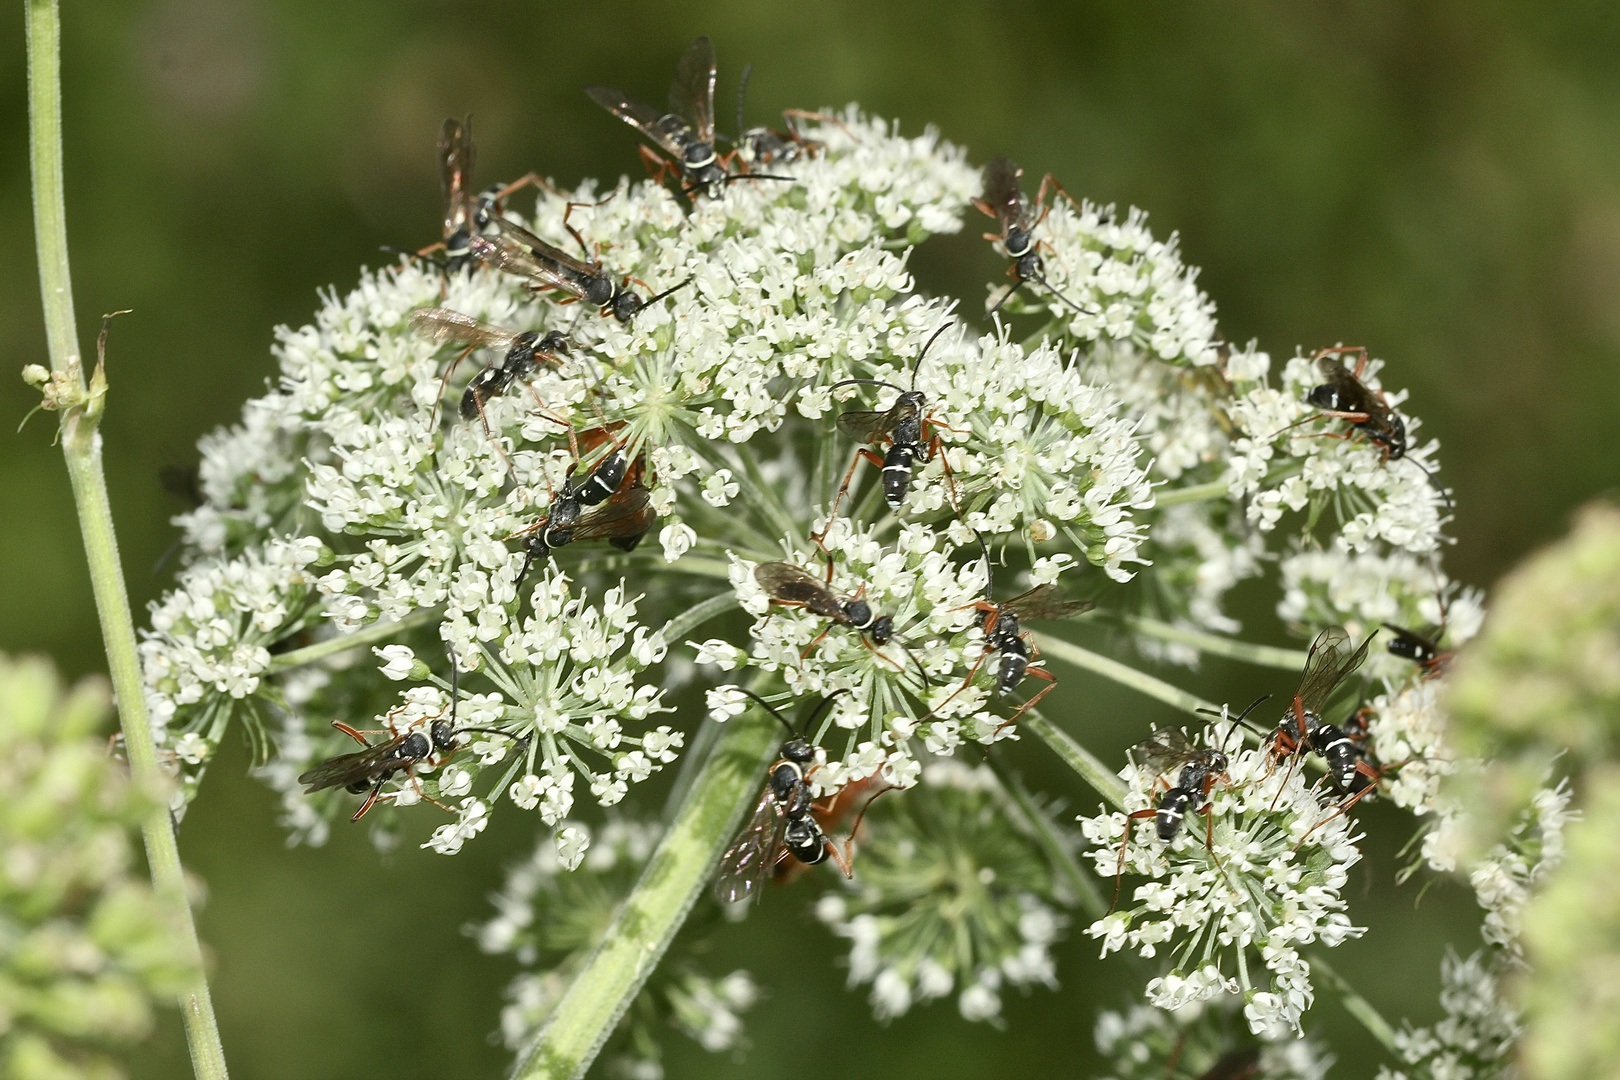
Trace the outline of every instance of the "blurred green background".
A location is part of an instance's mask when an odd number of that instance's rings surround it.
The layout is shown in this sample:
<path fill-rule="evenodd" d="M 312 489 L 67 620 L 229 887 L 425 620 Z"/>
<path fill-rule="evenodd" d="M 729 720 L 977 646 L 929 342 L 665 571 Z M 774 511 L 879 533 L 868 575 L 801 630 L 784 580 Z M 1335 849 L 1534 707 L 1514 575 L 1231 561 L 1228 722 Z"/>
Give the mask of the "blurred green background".
<path fill-rule="evenodd" d="M 741 68 L 752 61 L 749 122 L 766 122 L 784 107 L 859 103 L 913 131 L 932 122 L 980 162 L 1006 152 L 1035 176 L 1051 169 L 1075 195 L 1145 207 L 1159 236 L 1176 230 L 1232 341 L 1256 338 L 1275 355 L 1343 341 L 1371 346 L 1435 437 L 1458 505 L 1450 572 L 1485 585 L 1536 544 L 1561 532 L 1574 505 L 1615 484 L 1620 405 L 1620 8 L 1604 3 L 918 3 L 516 4 L 172 0 L 67 4 L 63 17 L 69 225 L 83 344 L 92 345 L 100 311 L 135 308 L 112 332 L 106 463 L 134 602 L 156 597 L 176 503 L 157 484 L 162 465 L 190 463 L 198 434 L 231 420 L 271 373 L 271 327 L 307 321 L 319 286 L 349 287 L 382 244 L 418 247 L 439 237 L 434 135 L 446 115 L 474 114 L 480 185 L 534 168 L 566 183 L 638 170 L 632 135 L 579 92 L 598 80 L 658 103 L 685 43 L 709 32 L 720 54 L 723 127 Z M 211 890 L 200 927 L 216 958 L 215 998 L 236 1077 L 499 1075 L 508 1055 L 489 1041 L 509 963 L 478 955 L 457 928 L 485 916 L 504 863 L 528 849 L 530 817 L 508 812 L 464 855 L 448 860 L 408 848 L 381 862 L 357 829 L 342 828 L 326 850 L 284 849 L 268 792 L 245 777 L 234 739 L 184 826 L 183 853 Z M 672 1036 L 670 1076 L 1092 1076 L 1094 1008 L 1127 1004 L 1133 992 L 1081 937 L 1060 952 L 1062 992 L 1008 997 L 1006 1032 L 962 1022 L 948 1001 L 877 1028 L 830 958 L 845 951 L 786 897 L 726 934 L 712 970 L 748 964 L 773 990 L 748 1018 L 755 1049 L 741 1065 L 709 1058 Z M 103 666 L 65 475 L 46 416 L 0 444 L 0 650 L 50 652 L 71 676 Z M 1382 932 L 1340 950 L 1339 968 L 1394 1017 L 1434 1020 L 1437 960 L 1448 940 L 1470 950 L 1473 903 L 1461 888 L 1392 888 L 1398 822 L 1371 810 L 1372 856 L 1356 873 L 1352 913 Z M 0 119 L 0 372 L 44 359 L 28 187 L 22 22 L 16 9 L 0 62 L 6 107 Z M 1161 712 L 1069 673 L 1070 726 L 1113 761 Z M 971 221 L 967 235 L 931 242 L 914 260 L 923 284 L 976 300 L 1002 267 Z M 1381 1059 L 1375 1045 L 1326 997 L 1312 1016 L 1339 1056 L 1336 1076 L 1370 1076 Z M 1214 665 L 1182 681 L 1221 701 L 1286 688 L 1261 671 Z M 182 1076 L 185 1050 L 173 1015 L 135 1063 L 136 1076 Z M 1028 745 L 1015 755 L 1032 777 L 1087 807 L 1094 801 Z M 12 374 L 0 379 L 0 427 L 13 426 L 37 397 Z M 1267 589 L 1237 597 L 1258 634 L 1275 638 Z"/>

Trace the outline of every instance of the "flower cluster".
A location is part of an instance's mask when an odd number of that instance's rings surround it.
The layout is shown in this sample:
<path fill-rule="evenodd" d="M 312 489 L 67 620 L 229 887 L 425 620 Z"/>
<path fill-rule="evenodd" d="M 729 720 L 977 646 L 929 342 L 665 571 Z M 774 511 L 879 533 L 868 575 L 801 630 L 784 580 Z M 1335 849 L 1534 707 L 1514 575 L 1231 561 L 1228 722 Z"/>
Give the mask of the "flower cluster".
<path fill-rule="evenodd" d="M 530 858 L 510 869 L 503 889 L 492 898 L 499 915 L 472 930 L 485 953 L 511 953 L 526 970 L 511 981 L 501 1018 L 501 1036 L 506 1046 L 517 1053 L 527 1047 L 554 1009 L 578 967 L 602 937 L 622 901 L 637 880 L 659 837 L 659 826 L 618 818 L 599 830 L 585 855 L 590 829 L 572 822 L 553 839 L 543 839 Z M 662 964 L 631 1008 L 625 1028 L 616 1035 L 610 1056 L 619 1074 L 656 1080 L 663 1075 L 660 1059 L 660 1033 L 672 1025 L 707 1050 L 718 1053 L 746 1045 L 740 1017 L 759 995 L 751 975 L 741 969 L 716 978 L 697 969 L 694 957 L 677 938 L 672 961 Z"/>
<path fill-rule="evenodd" d="M 912 1005 L 956 993 L 960 1014 L 969 1021 L 999 1021 L 1002 986 L 1058 985 L 1050 950 L 1068 921 L 1054 906 L 1057 897 L 1052 872 L 1030 831 L 1034 827 L 986 767 L 969 768 L 947 759 L 923 767 L 922 783 L 904 796 L 875 804 L 860 837 L 858 877 L 849 893 L 826 893 L 817 904 L 817 916 L 839 936 L 850 940 L 849 984 L 871 984 L 870 1001 L 879 1020 L 903 1015 Z"/>
<path fill-rule="evenodd" d="M 1309 966 L 1299 948 L 1317 941 L 1331 947 L 1364 932 L 1349 920 L 1341 894 L 1350 867 L 1360 860 L 1351 820 L 1330 802 L 1327 807 L 1296 762 L 1278 764 L 1265 749 L 1234 752 L 1210 791 L 1206 811 L 1188 817 L 1170 845 L 1159 841 L 1150 823 L 1133 829 L 1136 821 L 1117 811 L 1080 820 L 1099 876 L 1117 880 L 1125 872 L 1151 879 L 1131 890 L 1131 905 L 1095 921 L 1086 933 L 1101 940 L 1103 954 L 1129 947 L 1148 959 L 1166 951 L 1169 971 L 1148 984 L 1149 1001 L 1166 1010 L 1227 994 L 1243 994 L 1249 1028 L 1261 1036 L 1299 1028 L 1299 1017 L 1314 999 Z M 1131 763 L 1120 772 L 1127 785 L 1127 811 L 1152 811 L 1166 783 L 1152 768 Z"/>
<path fill-rule="evenodd" d="M 151 1031 L 154 1003 L 178 991 L 185 975 L 181 951 L 150 889 L 134 871 L 138 858 L 130 831 L 157 802 L 151 793 L 137 790 L 107 753 L 101 732 L 111 709 L 105 685 L 86 683 L 65 695 L 50 666 L 41 660 L 14 661 L 0 655 L 0 852 L 0 1067 L 8 1077 L 115 1078 L 122 1074 L 103 1052 L 111 1046 L 137 1041 Z"/>
<path fill-rule="evenodd" d="M 1099 1014 L 1094 1032 L 1095 1047 L 1112 1065 L 1106 1080 L 1192 1080 L 1206 1075 L 1232 1077 L 1255 1075 L 1284 1080 L 1323 1080 L 1334 1060 L 1312 1040 L 1292 1037 L 1276 1041 L 1254 1042 L 1235 1031 L 1233 1010 L 1214 1003 L 1195 1002 L 1169 1012 L 1138 1005 L 1123 1013 L 1104 1011 Z"/>
<path fill-rule="evenodd" d="M 1517 1009 L 1503 997 L 1500 965 L 1480 950 L 1462 961 L 1453 952 L 1442 959 L 1440 1002 L 1446 1016 L 1432 1027 L 1406 1027 L 1395 1035 L 1404 1068 L 1396 1070 L 1381 1066 L 1377 1080 L 1486 1080 L 1505 1075 L 1513 1075 L 1512 1050 L 1522 1031 Z"/>

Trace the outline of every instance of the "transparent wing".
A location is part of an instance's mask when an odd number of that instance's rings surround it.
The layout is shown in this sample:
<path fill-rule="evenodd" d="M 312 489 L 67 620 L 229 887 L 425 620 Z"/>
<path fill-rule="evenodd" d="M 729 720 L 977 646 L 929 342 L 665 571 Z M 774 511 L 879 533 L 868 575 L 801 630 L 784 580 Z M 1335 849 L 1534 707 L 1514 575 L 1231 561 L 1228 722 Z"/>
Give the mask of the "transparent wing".
<path fill-rule="evenodd" d="M 779 856 L 785 820 L 783 809 L 768 786 L 762 792 L 758 803 L 750 819 L 721 859 L 715 886 L 716 897 L 723 904 L 737 903 L 752 896 L 760 884 L 771 872 Z"/>
<path fill-rule="evenodd" d="M 441 181 L 445 209 L 444 234 L 447 238 L 470 219 L 471 173 L 475 154 L 470 131 L 470 123 L 451 118 L 444 121 L 438 146 Z"/>
<path fill-rule="evenodd" d="M 1156 730 L 1149 739 L 1135 745 L 1128 752 L 1131 758 L 1140 765 L 1162 774 L 1174 771 L 1198 754 L 1199 750 L 1181 728 Z"/>
<path fill-rule="evenodd" d="M 837 597 L 823 582 L 795 564 L 784 562 L 763 563 L 755 568 L 755 578 L 762 588 L 778 600 L 803 604 L 808 610 L 828 618 L 840 619 L 844 616 Z"/>
<path fill-rule="evenodd" d="M 559 268 L 584 277 L 594 277 L 600 274 L 599 268 L 591 266 L 569 255 L 503 216 L 493 216 L 493 220 L 501 234 L 527 248 L 544 263 L 554 263 Z"/>
<path fill-rule="evenodd" d="M 675 159 L 684 161 L 684 144 L 663 124 L 664 116 L 645 104 L 631 99 L 617 88 L 596 85 L 585 88 L 587 94 L 601 106 L 635 128 Z M 687 124 L 683 121 L 675 126 L 676 132 L 685 129 Z"/>
<path fill-rule="evenodd" d="M 854 410 L 841 413 L 837 419 L 836 426 L 841 433 L 855 441 L 863 443 L 876 443 L 887 437 L 896 424 L 895 409 L 884 411 L 874 411 Z"/>
<path fill-rule="evenodd" d="M 1002 609 L 1022 619 L 1058 620 L 1072 618 L 1096 607 L 1095 602 L 1066 600 L 1056 584 L 1042 584 L 1000 605 Z"/>
<path fill-rule="evenodd" d="M 1028 228 L 1026 207 L 1020 186 L 1022 171 L 1006 157 L 997 157 L 987 164 L 982 172 L 983 188 L 983 199 L 995 212 L 1004 229 L 1015 227 Z"/>
<path fill-rule="evenodd" d="M 391 762 L 404 736 L 387 740 L 363 750 L 331 758 L 319 763 L 299 776 L 297 782 L 305 785 L 305 794 L 335 787 L 346 786 L 358 780 L 371 780 L 384 768 L 395 767 Z"/>
<path fill-rule="evenodd" d="M 581 285 L 540 260 L 527 246 L 504 234 L 492 239 L 481 236 L 470 237 L 469 249 L 475 258 L 502 271 L 516 276 L 529 278 L 537 287 L 558 289 L 583 299 L 584 291 Z"/>
<path fill-rule="evenodd" d="M 1352 650 L 1347 632 L 1341 627 L 1335 626 L 1323 630 L 1312 643 L 1298 693 L 1303 709 L 1318 714 L 1341 682 L 1357 669 L 1365 660 L 1371 640 L 1371 636 L 1358 647 Z"/>
<path fill-rule="evenodd" d="M 670 111 L 691 121 L 697 140 L 712 144 L 714 140 L 714 116 L 713 107 L 717 65 L 713 45 L 708 36 L 699 36 L 692 42 L 679 61 L 669 96 Z"/>
<path fill-rule="evenodd" d="M 518 333 L 490 325 L 465 314 L 444 308 L 427 308 L 412 312 L 410 319 L 411 329 L 420 336 L 438 345 L 448 344 L 507 348 Z"/>

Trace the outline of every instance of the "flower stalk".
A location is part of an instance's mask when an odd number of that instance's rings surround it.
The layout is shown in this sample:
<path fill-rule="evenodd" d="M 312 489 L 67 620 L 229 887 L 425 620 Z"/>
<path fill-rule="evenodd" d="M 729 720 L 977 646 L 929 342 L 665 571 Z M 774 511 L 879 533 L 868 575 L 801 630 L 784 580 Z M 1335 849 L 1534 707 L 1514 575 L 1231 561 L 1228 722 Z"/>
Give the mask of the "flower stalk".
<path fill-rule="evenodd" d="M 29 0 L 25 9 L 32 183 L 41 287 L 52 375 L 46 405 L 60 409 L 60 432 L 130 766 L 136 784 L 159 790 L 167 786 L 159 769 L 143 688 L 133 622 L 122 572 L 102 464 L 98 428 L 106 386 L 104 372 L 99 364 L 87 388 L 77 339 L 66 236 L 61 134 L 60 17 L 57 0 Z M 195 1075 L 201 1080 L 223 1080 L 227 1072 L 170 814 L 161 802 L 146 815 L 141 825 L 154 889 L 176 932 L 181 961 L 191 972 L 183 981 L 180 1000 Z"/>
<path fill-rule="evenodd" d="M 631 894 L 515 1072 L 516 1080 L 561 1080 L 582 1076 L 659 961 L 708 882 L 720 857 L 762 782 L 763 769 L 777 748 L 778 729 L 762 720 L 740 717 L 730 722 Z"/>

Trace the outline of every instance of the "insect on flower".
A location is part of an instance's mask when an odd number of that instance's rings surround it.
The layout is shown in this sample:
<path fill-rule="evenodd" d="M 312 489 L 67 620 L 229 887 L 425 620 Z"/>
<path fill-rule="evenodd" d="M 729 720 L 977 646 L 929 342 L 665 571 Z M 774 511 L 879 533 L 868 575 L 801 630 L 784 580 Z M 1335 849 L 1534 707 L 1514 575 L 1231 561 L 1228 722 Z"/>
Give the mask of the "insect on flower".
<path fill-rule="evenodd" d="M 770 767 L 766 782 L 751 818 L 722 857 L 715 887 L 716 897 L 724 904 L 735 904 L 752 896 L 761 882 L 774 873 L 778 864 L 790 855 L 804 865 L 817 865 L 831 856 L 847 877 L 851 875 L 848 840 L 843 852 L 826 837 L 812 812 L 813 804 L 807 779 L 817 755 L 814 746 L 778 711 L 753 692 L 738 688 L 777 718 L 787 729 L 791 737 L 780 746 L 781 758 Z M 814 724 L 837 697 L 833 693 L 817 704 L 806 722 L 806 728 Z"/>
<path fill-rule="evenodd" d="M 538 181 L 538 177 L 531 173 L 508 185 L 495 185 L 476 197 L 471 192 L 471 174 L 475 157 L 475 149 L 471 133 L 471 117 L 465 120 L 447 119 L 442 126 L 438 150 L 444 205 L 443 241 L 414 253 L 421 257 L 441 248 L 445 254 L 445 271 L 453 275 L 471 266 L 471 239 L 489 228 L 490 218 L 511 193 Z"/>
<path fill-rule="evenodd" d="M 520 588 L 535 560 L 547 557 L 553 549 L 582 540 L 605 539 L 614 547 L 626 552 L 633 551 L 657 520 L 657 514 L 651 504 L 649 490 L 639 483 L 618 487 L 613 476 L 624 476 L 625 458 L 615 450 L 577 484 L 571 476 L 556 495 L 546 516 L 528 529 L 516 535 L 526 537 L 524 544 L 526 556 L 515 583 Z"/>
<path fill-rule="evenodd" d="M 1128 814 L 1120 852 L 1114 901 L 1116 906 L 1134 820 L 1153 817 L 1157 834 L 1162 843 L 1170 844 L 1180 832 L 1186 815 L 1202 809 L 1206 817 L 1205 847 L 1213 852 L 1213 823 L 1209 795 L 1215 784 L 1223 778 L 1228 765 L 1228 758 L 1224 748 L 1231 735 L 1253 710 L 1271 696 L 1263 695 L 1236 717 L 1216 746 L 1198 746 L 1180 729 L 1162 729 L 1129 751 L 1131 758 L 1161 777 L 1176 774 L 1176 779 L 1153 806 Z"/>
<path fill-rule="evenodd" d="M 1360 380 L 1368 363 L 1367 348 L 1360 346 L 1337 346 L 1320 350 L 1312 357 L 1324 381 L 1312 390 L 1306 400 L 1321 411 L 1319 415 L 1344 420 L 1382 451 L 1385 462 L 1405 458 L 1408 450 L 1405 422 L 1390 407 L 1381 391 L 1375 391 Z M 1432 472 L 1415 459 L 1407 458 L 1422 471 L 1450 507 L 1449 495 Z M 1347 368 L 1340 357 L 1350 354 L 1358 356 L 1354 370 Z M 1343 438 L 1349 437 L 1328 434 L 1324 437 Z"/>
<path fill-rule="evenodd" d="M 1001 243 L 1010 260 L 1009 275 L 1016 283 L 988 310 L 987 315 L 994 315 L 1025 283 L 1035 283 L 1081 315 L 1092 313 L 1056 291 L 1046 280 L 1043 261 L 1039 253 L 1041 242 L 1035 239 L 1034 232 L 1049 210 L 1046 202 L 1051 189 L 1069 198 L 1050 173 L 1043 180 L 1033 206 L 1021 191 L 1020 181 L 1023 171 L 1003 155 L 992 160 L 983 169 L 983 195 L 974 203 L 982 212 L 998 220 L 1003 230 L 999 233 L 985 233 L 984 239 Z"/>
<path fill-rule="evenodd" d="M 762 563 L 754 568 L 755 580 L 770 596 L 773 603 L 783 606 L 802 607 L 835 623 L 853 628 L 877 645 L 885 645 L 892 638 L 892 617 L 875 615 L 869 604 L 860 598 L 865 586 L 853 597 L 841 596 L 830 587 L 832 565 L 829 557 L 827 581 L 819 580 L 796 564 L 785 562 Z M 824 630 L 804 652 L 809 653 L 825 634 Z"/>
<path fill-rule="evenodd" d="M 611 315 L 627 325 L 640 311 L 664 299 L 690 282 L 690 278 L 644 300 L 629 288 L 630 278 L 616 284 L 598 263 L 576 259 L 503 216 L 492 214 L 490 219 L 497 232 L 494 237 L 474 236 L 468 242 L 471 255 L 513 276 L 529 279 L 530 289 L 562 291 L 570 297 L 565 303 L 577 300 L 598 306 L 603 316 Z"/>
<path fill-rule="evenodd" d="M 929 462 L 942 445 L 937 431 L 929 434 L 928 427 L 943 427 L 928 414 L 927 395 L 915 389 L 917 370 L 932 344 L 952 324 L 946 323 L 933 333 L 919 355 L 912 369 L 912 389 L 906 390 L 885 381 L 870 379 L 845 379 L 832 385 L 833 391 L 845 385 L 874 385 L 894 389 L 900 395 L 889 409 L 880 411 L 848 410 L 838 415 L 838 431 L 858 442 L 890 445 L 883 458 L 865 447 L 858 450 L 839 488 L 823 530 L 811 538 L 820 544 L 836 515 L 837 507 L 846 493 L 856 468 L 863 459 L 878 467 L 885 499 L 891 508 L 900 509 L 910 489 L 914 461 Z"/>
<path fill-rule="evenodd" d="M 706 35 L 693 40 L 680 60 L 669 93 L 669 112 L 662 114 L 615 88 L 598 85 L 587 86 L 584 91 L 599 105 L 640 132 L 658 151 L 642 146 L 639 151 L 650 173 L 660 179 L 672 171 L 681 175 L 684 193 L 716 196 L 724 184 L 741 179 L 792 180 L 788 177 L 751 173 L 731 175 L 715 148 L 714 93 L 717 67 L 713 45 Z"/>
<path fill-rule="evenodd" d="M 1383 626 L 1395 636 L 1386 647 L 1389 653 L 1417 664 L 1426 679 L 1443 673 L 1455 655 L 1453 651 L 1444 649 L 1439 643 L 1445 632 L 1444 622 L 1439 628 L 1421 633 L 1387 623 Z"/>
<path fill-rule="evenodd" d="M 1352 650 L 1348 635 L 1342 627 L 1334 626 L 1320 632 L 1310 647 L 1300 687 L 1292 699 L 1289 713 L 1270 736 L 1272 754 L 1275 759 L 1293 758 L 1305 752 L 1319 753 L 1326 762 L 1330 779 L 1337 790 L 1347 791 L 1358 774 L 1376 782 L 1380 774 L 1365 761 L 1361 748 L 1343 729 L 1324 720 L 1321 713 L 1341 683 L 1360 667 L 1366 658 L 1372 635 Z"/>
<path fill-rule="evenodd" d="M 747 86 L 753 68 L 751 64 L 745 67 L 738 86 L 736 121 L 739 134 L 735 142 L 743 167 L 789 163 L 820 149 L 820 144 L 806 138 L 797 132 L 795 121 L 803 119 L 842 125 L 836 118 L 817 113 L 796 109 L 785 110 L 783 114 L 788 130 L 782 133 L 763 126 L 746 128 L 744 103 Z"/>
<path fill-rule="evenodd" d="M 412 312 L 410 319 L 412 329 L 420 336 L 437 344 L 451 343 L 465 347 L 445 372 L 441 386 L 447 382 L 462 359 L 478 348 L 505 349 L 504 356 L 498 361 L 485 366 L 468 384 L 461 399 L 460 412 L 465 421 L 482 416 L 484 403 L 501 394 L 515 382 L 526 380 L 543 364 L 561 365 L 569 352 L 570 343 L 562 332 L 514 331 L 496 327 L 459 312 L 443 308 L 428 308 Z"/>
<path fill-rule="evenodd" d="M 455 719 L 459 672 L 452 659 L 452 684 L 448 718 L 442 712 L 431 720 L 426 736 L 420 731 L 397 732 L 391 729 L 387 732 L 363 732 L 335 720 L 332 726 L 360 743 L 364 749 L 326 759 L 298 776 L 297 781 L 305 786 L 305 795 L 340 786 L 353 794 L 370 793 L 350 820 L 359 821 L 381 797 L 384 786 L 398 772 L 406 772 L 423 798 L 454 814 L 452 809 L 422 792 L 413 767 L 435 753 L 448 756 L 458 748 L 458 737 L 464 733 L 481 732 L 517 739 L 509 733 L 496 728 L 478 727 L 457 727 Z M 365 735 L 386 733 L 392 737 L 375 744 L 369 743 Z"/>

